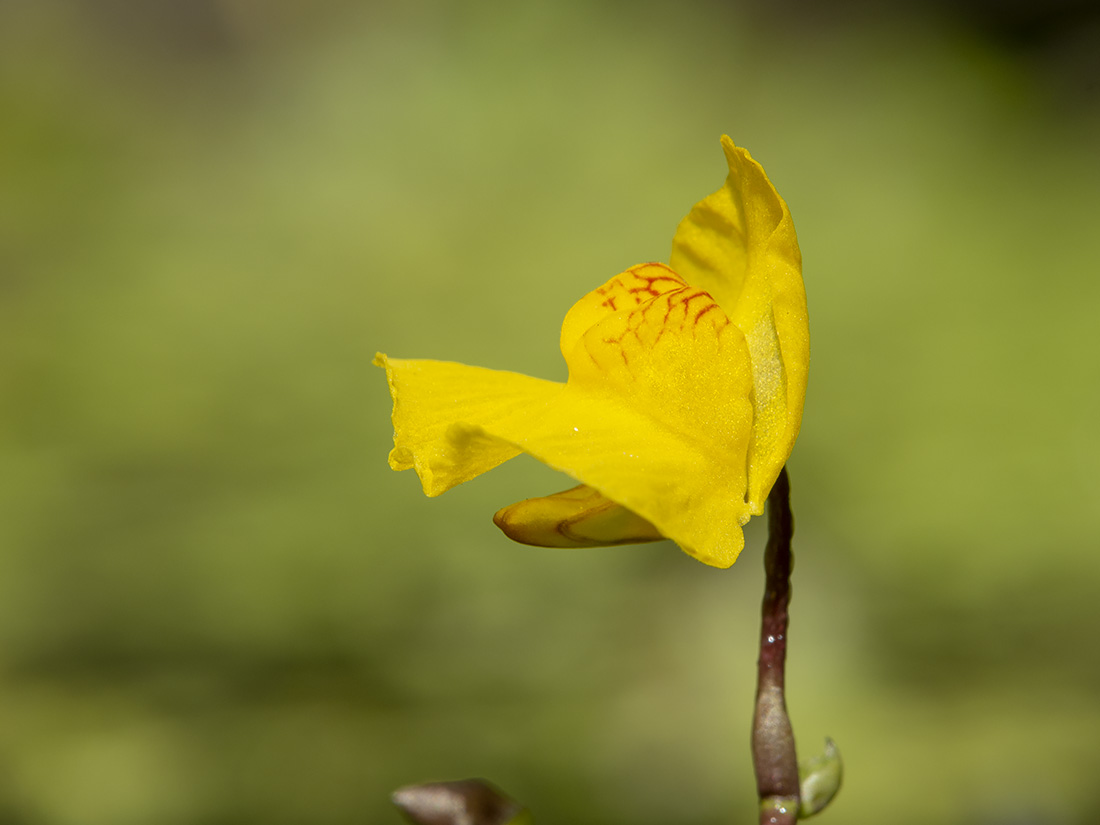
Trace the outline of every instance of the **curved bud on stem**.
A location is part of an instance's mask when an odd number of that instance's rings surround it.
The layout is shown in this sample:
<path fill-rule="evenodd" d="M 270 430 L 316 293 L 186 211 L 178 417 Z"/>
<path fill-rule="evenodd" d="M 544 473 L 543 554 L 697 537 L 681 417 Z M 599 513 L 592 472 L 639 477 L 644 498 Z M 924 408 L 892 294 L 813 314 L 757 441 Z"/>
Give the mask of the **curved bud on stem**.
<path fill-rule="evenodd" d="M 416 825 L 530 825 L 531 817 L 527 810 L 485 780 L 470 779 L 457 781 L 427 783 L 402 787 L 393 793 L 392 800 L 410 822 Z"/>
<path fill-rule="evenodd" d="M 801 805 L 799 811 L 799 818 L 807 818 L 823 810 L 831 801 L 841 786 L 843 774 L 843 765 L 838 748 L 831 739 L 826 738 L 824 754 L 802 761 L 799 765 Z"/>

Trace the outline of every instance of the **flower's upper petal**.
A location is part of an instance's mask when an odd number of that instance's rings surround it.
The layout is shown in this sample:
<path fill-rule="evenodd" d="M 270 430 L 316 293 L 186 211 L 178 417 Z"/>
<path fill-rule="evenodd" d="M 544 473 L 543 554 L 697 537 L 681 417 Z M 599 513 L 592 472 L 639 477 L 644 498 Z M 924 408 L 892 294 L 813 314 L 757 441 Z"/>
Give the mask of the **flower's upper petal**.
<path fill-rule="evenodd" d="M 687 282 L 712 294 L 734 325 L 745 335 L 752 364 L 753 398 L 753 426 L 748 455 L 748 498 L 754 515 L 763 512 L 764 500 L 790 453 L 799 430 L 806 389 L 809 355 L 806 302 L 801 273 L 801 257 L 790 213 L 759 164 L 724 135 L 722 143 L 730 170 L 724 186 L 694 207 L 677 229 L 669 263 Z"/>

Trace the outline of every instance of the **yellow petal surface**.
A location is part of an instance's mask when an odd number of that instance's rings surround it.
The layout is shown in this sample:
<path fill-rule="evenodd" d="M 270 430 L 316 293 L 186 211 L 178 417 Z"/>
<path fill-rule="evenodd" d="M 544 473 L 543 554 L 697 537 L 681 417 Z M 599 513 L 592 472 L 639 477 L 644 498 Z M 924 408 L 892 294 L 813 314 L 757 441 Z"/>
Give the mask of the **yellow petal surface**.
<path fill-rule="evenodd" d="M 394 398 L 395 445 L 390 466 L 417 469 L 428 495 L 437 494 L 523 451 L 581 481 L 645 519 L 690 554 L 713 566 L 730 566 L 744 545 L 740 527 L 748 519 L 746 457 L 752 420 L 750 367 L 746 339 L 707 292 L 690 286 L 664 265 L 650 264 L 630 269 L 579 301 L 563 323 L 562 347 L 570 372 L 565 386 L 513 374 L 432 361 L 401 361 L 380 356 L 376 361 L 387 369 Z"/>
<path fill-rule="evenodd" d="M 409 360 L 391 359 L 379 352 L 374 360 L 375 365 L 385 368 L 393 401 L 394 447 L 388 458 L 393 470 L 415 469 L 421 481 L 425 494 L 433 497 L 492 468 L 522 452 L 520 447 L 491 433 L 513 432 L 530 412 L 546 408 L 564 390 L 564 385 L 513 373 L 432 360 Z"/>
<path fill-rule="evenodd" d="M 790 212 L 758 163 L 725 136 L 722 143 L 730 171 L 724 186 L 695 206 L 676 230 L 670 260 L 671 267 L 690 284 L 709 291 L 746 338 L 752 365 L 753 395 L 753 422 L 748 461 L 749 500 L 753 514 L 762 514 L 765 499 L 790 453 L 799 430 L 807 383 L 809 347 L 806 301 L 801 272 L 801 257 Z"/>

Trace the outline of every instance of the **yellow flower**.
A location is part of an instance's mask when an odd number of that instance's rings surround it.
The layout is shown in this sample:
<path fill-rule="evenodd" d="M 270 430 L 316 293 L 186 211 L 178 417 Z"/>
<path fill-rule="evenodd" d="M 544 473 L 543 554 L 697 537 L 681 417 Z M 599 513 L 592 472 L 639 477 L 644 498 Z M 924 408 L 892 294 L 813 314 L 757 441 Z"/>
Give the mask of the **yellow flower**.
<path fill-rule="evenodd" d="M 694 207 L 675 232 L 669 267 L 655 262 L 632 267 L 579 300 L 565 316 L 559 345 L 570 372 L 566 384 L 449 362 L 390 359 L 379 353 L 374 362 L 386 369 L 394 404 L 395 446 L 388 459 L 393 470 L 415 469 L 428 496 L 435 496 L 524 452 L 583 483 L 578 487 L 550 497 L 521 502 L 496 514 L 496 523 L 517 541 L 556 546 L 617 544 L 668 537 L 705 564 L 728 568 L 744 546 L 741 526 L 763 510 L 768 493 L 789 456 L 800 427 L 809 361 L 808 325 L 799 249 L 790 213 L 757 162 L 725 136 L 721 139 L 730 171 L 723 187 Z"/>

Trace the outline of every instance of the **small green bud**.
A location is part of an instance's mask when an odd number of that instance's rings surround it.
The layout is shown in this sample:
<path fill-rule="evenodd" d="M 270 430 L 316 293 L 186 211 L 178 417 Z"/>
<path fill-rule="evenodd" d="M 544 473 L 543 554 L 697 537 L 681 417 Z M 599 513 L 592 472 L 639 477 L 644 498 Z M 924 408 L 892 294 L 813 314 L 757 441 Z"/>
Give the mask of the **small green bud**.
<path fill-rule="evenodd" d="M 830 738 L 826 738 L 824 754 L 800 762 L 799 767 L 801 804 L 799 810 L 799 818 L 807 818 L 823 810 L 831 801 L 841 786 L 843 771 L 843 765 L 838 748 Z"/>

